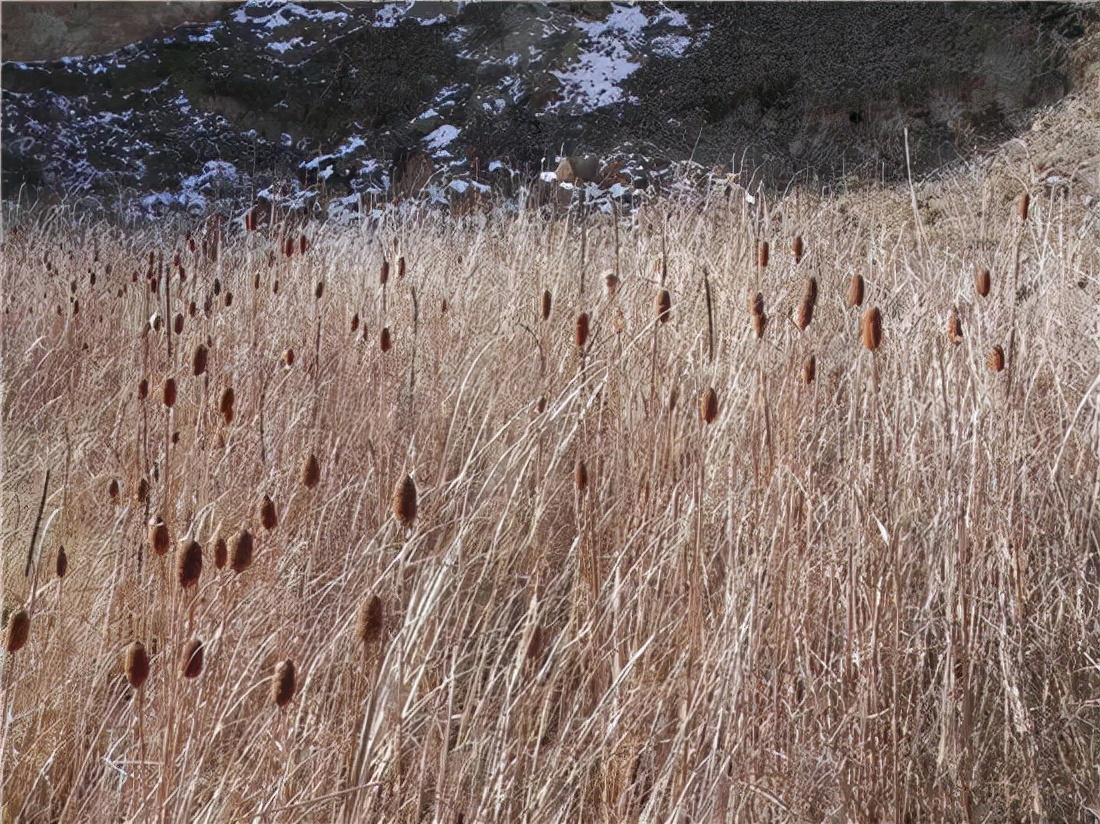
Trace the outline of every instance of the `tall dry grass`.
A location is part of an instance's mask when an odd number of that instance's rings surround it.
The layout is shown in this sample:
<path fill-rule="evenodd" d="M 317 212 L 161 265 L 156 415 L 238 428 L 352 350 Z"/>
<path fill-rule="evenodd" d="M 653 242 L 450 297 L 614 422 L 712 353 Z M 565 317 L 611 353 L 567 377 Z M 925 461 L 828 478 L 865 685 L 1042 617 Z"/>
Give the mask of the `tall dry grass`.
<path fill-rule="evenodd" d="M 29 614 L 28 641 L 3 661 L 3 821 L 1002 821 L 1079 820 L 1100 789 L 1100 342 L 1096 244 L 1083 209 L 1033 189 L 1026 224 L 1017 219 L 1018 184 L 958 183 L 934 223 L 916 226 L 908 192 L 875 191 L 752 205 L 736 196 L 693 205 L 653 204 L 620 224 L 616 290 L 589 276 L 579 293 L 580 228 L 528 214 L 390 221 L 361 230 L 313 229 L 290 257 L 280 253 L 280 231 L 229 234 L 215 259 L 188 250 L 182 235 L 74 223 L 62 212 L 18 220 L 3 249 L 3 608 Z M 867 352 L 847 287 L 856 274 L 881 316 L 881 346 Z M 614 226 L 597 215 L 586 226 L 586 270 L 615 265 Z M 218 549 L 183 590 L 166 543 L 176 539 Z M 169 317 L 193 301 L 204 308 L 182 326 L 171 352 L 148 318 L 159 309 Z M 974 274 L 987 267 L 1006 284 L 1020 244 L 1020 291 L 975 296 Z M 33 516 L 47 468 L 54 471 L 30 577 L 22 575 Z M 127 681 L 127 648 L 137 641 L 149 652 L 140 698 Z M 745 315 L 746 298 L 761 291 L 770 317 L 760 342 Z M 149 290 L 153 251 L 187 270 Z M 754 243 L 764 227 L 775 248 L 799 248 L 763 267 Z M 1009 341 L 1012 380 L 986 367 L 988 351 Z M 132 387 L 176 380 L 172 408 Z M 260 529 L 260 496 L 278 502 L 278 528 Z M 811 324 L 798 319 L 809 277 L 817 284 Z M 398 277 L 383 288 L 386 251 L 398 248 Z M 406 476 L 415 477 L 415 521 L 401 502 Z M 952 310 L 967 332 L 952 344 L 942 327 Z M 583 353 L 572 333 L 581 314 L 588 318 Z M 51 561 L 65 545 L 64 589 Z M 653 310 L 663 287 L 676 311 Z M 102 493 L 119 478 L 117 503 Z M 203 346 L 204 369 L 187 368 Z"/>

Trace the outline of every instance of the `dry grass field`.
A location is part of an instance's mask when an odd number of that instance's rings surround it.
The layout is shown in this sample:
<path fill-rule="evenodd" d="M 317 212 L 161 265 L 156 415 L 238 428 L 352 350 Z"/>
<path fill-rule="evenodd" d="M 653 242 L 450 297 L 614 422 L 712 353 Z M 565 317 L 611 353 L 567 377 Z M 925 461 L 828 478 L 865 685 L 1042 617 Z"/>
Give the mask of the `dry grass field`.
<path fill-rule="evenodd" d="M 73 219 L 65 210 L 10 219 L 3 254 L 3 821 L 888 822 L 1089 821 L 1100 804 L 1100 259 L 1095 210 L 1042 181 L 1010 152 L 1002 162 L 912 192 L 867 186 L 827 198 L 800 193 L 750 206 L 740 191 L 698 203 L 655 203 L 618 224 L 599 214 L 581 225 L 527 214 L 386 221 L 367 230 L 307 226 L 287 257 L 277 232 L 228 231 L 216 260 L 181 233 L 129 232 Z M 849 306 L 854 276 L 863 277 L 863 303 Z"/>

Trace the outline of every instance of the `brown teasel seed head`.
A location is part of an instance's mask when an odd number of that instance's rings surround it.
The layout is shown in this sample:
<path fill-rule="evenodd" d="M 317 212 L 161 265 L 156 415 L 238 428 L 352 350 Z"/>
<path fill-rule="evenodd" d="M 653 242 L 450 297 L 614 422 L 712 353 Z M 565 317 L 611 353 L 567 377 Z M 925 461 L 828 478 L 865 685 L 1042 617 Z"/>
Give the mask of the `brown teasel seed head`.
<path fill-rule="evenodd" d="M 866 311 L 862 319 L 861 326 L 861 339 L 863 344 L 868 350 L 873 352 L 878 349 L 881 344 L 882 338 L 882 320 L 880 310 L 876 307 L 872 307 Z"/>
<path fill-rule="evenodd" d="M 118 483 L 117 479 L 112 479 L 108 486 L 108 494 L 111 501 L 117 503 L 119 499 L 120 493 L 119 483 Z"/>
<path fill-rule="evenodd" d="M 382 600 L 375 594 L 371 594 L 361 605 L 358 613 L 357 628 L 357 635 L 364 646 L 369 646 L 378 641 L 381 637 L 384 625 L 384 614 Z"/>
<path fill-rule="evenodd" d="M 575 325 L 575 333 L 574 337 L 575 345 L 579 348 L 583 348 L 587 342 L 589 334 L 589 318 L 588 314 L 583 312 L 578 315 Z"/>
<path fill-rule="evenodd" d="M 815 278 L 811 277 L 807 279 L 804 295 L 799 310 L 798 319 L 797 323 L 800 330 L 805 330 L 812 321 L 816 303 L 818 292 L 817 282 Z"/>
<path fill-rule="evenodd" d="M 194 352 L 192 364 L 193 376 L 200 376 L 206 372 L 208 360 L 208 349 L 204 344 L 198 344 Z"/>
<path fill-rule="evenodd" d="M 991 290 L 991 274 L 989 269 L 983 268 L 977 274 L 975 278 L 975 288 L 980 297 L 987 297 Z"/>
<path fill-rule="evenodd" d="M 384 353 L 388 352 L 392 347 L 391 335 L 388 327 L 383 327 L 380 333 L 379 344 L 381 351 Z"/>
<path fill-rule="evenodd" d="M 388 260 L 384 259 L 383 258 L 380 269 L 379 281 L 382 286 L 386 285 L 388 281 L 390 268 Z"/>
<path fill-rule="evenodd" d="M 1019 197 L 1017 205 L 1017 212 L 1018 216 L 1021 221 L 1026 221 L 1028 217 L 1030 201 L 1030 195 L 1025 192 Z"/>
<path fill-rule="evenodd" d="M 204 660 L 204 648 L 200 639 L 191 639 L 184 647 L 182 655 L 182 659 L 181 674 L 184 678 L 191 679 L 197 678 L 202 673 Z"/>
<path fill-rule="evenodd" d="M 176 381 L 172 378 L 167 378 L 163 388 L 163 403 L 168 408 L 172 408 L 176 402 L 177 392 Z"/>
<path fill-rule="evenodd" d="M 1005 367 L 1005 357 L 1003 349 L 1000 345 L 995 345 L 987 360 L 988 367 L 992 372 L 997 373 L 1001 372 Z"/>
<path fill-rule="evenodd" d="M 718 412 L 718 400 L 716 392 L 713 387 L 709 387 L 703 393 L 700 399 L 699 409 L 701 419 L 708 425 L 712 423 L 716 419 Z"/>
<path fill-rule="evenodd" d="M 320 466 L 315 454 L 311 453 L 307 459 L 303 469 L 302 482 L 307 488 L 312 489 L 318 485 L 320 478 Z"/>
<path fill-rule="evenodd" d="M 861 306 L 864 300 L 865 286 L 863 276 L 857 273 L 850 279 L 847 297 L 847 303 L 849 307 L 857 307 Z"/>
<path fill-rule="evenodd" d="M 801 262 L 804 252 L 804 245 L 802 237 L 799 235 L 794 238 L 792 246 L 792 255 L 796 264 Z"/>
<path fill-rule="evenodd" d="M 671 307 L 671 297 L 668 289 L 661 289 L 658 294 L 655 300 L 655 310 L 658 321 L 662 323 L 667 323 L 670 317 Z"/>
<path fill-rule="evenodd" d="M 20 608 L 10 615 L 8 623 L 6 638 L 6 649 L 9 654 L 16 652 L 25 646 L 29 637 L 30 623 L 29 614 L 25 608 Z"/>
<path fill-rule="evenodd" d="M 234 572 L 239 574 L 246 570 L 251 564 L 253 559 L 254 545 L 253 535 L 243 527 L 234 540 L 230 557 L 230 567 Z"/>
<path fill-rule="evenodd" d="M 197 583 L 201 575 L 202 565 L 202 551 L 201 546 L 197 541 L 191 540 L 180 546 L 177 556 L 177 574 L 179 585 L 183 588 L 187 588 Z"/>
<path fill-rule="evenodd" d="M 232 423 L 234 416 L 235 393 L 233 387 L 227 387 L 222 393 L 219 406 L 219 411 L 227 425 Z"/>
<path fill-rule="evenodd" d="M 757 259 L 759 268 L 763 269 L 767 268 L 769 260 L 769 243 L 765 240 L 759 242 Z"/>
<path fill-rule="evenodd" d="M 59 547 L 55 565 L 56 573 L 58 578 L 64 578 L 68 570 L 68 559 L 66 551 L 63 545 Z"/>
<path fill-rule="evenodd" d="M 406 474 L 395 486 L 393 497 L 393 511 L 398 520 L 406 527 L 411 527 L 417 515 L 418 505 L 417 489 L 412 477 Z"/>
<path fill-rule="evenodd" d="M 544 321 L 548 319 L 550 315 L 552 306 L 552 297 L 549 290 L 544 290 L 541 300 L 541 317 Z"/>
<path fill-rule="evenodd" d="M 158 516 L 150 522 L 149 533 L 149 539 L 150 545 L 155 554 L 162 556 L 168 553 L 170 541 L 168 527 L 163 518 Z"/>
<path fill-rule="evenodd" d="M 128 646 L 125 653 L 124 666 L 126 676 L 129 683 L 134 689 L 140 689 L 148 678 L 150 667 L 148 655 L 144 646 L 141 642 L 135 641 Z"/>
<path fill-rule="evenodd" d="M 269 532 L 274 530 L 278 524 L 278 519 L 275 505 L 270 496 L 265 494 L 263 501 L 260 508 L 260 518 L 262 526 Z"/>
<path fill-rule="evenodd" d="M 296 688 L 295 667 L 292 661 L 288 659 L 276 664 L 271 689 L 271 699 L 279 709 L 289 703 L 293 698 Z"/>
<path fill-rule="evenodd" d="M 803 366 L 803 380 L 806 385 L 810 385 L 814 382 L 816 374 L 816 357 L 812 354 L 805 359 Z"/>
<path fill-rule="evenodd" d="M 948 323 L 948 337 L 951 343 L 955 345 L 961 344 L 963 337 L 961 321 L 955 309 L 952 309 L 949 316 Z"/>
<path fill-rule="evenodd" d="M 575 463 L 574 478 L 576 488 L 582 493 L 586 491 L 589 481 L 587 467 L 582 458 Z"/>
<path fill-rule="evenodd" d="M 222 569 L 226 566 L 228 559 L 228 547 L 225 539 L 219 535 L 215 540 L 214 555 L 215 568 Z"/>
<path fill-rule="evenodd" d="M 404 256 L 399 256 L 397 259 L 397 275 L 398 279 L 403 279 L 406 274 L 406 262 Z"/>

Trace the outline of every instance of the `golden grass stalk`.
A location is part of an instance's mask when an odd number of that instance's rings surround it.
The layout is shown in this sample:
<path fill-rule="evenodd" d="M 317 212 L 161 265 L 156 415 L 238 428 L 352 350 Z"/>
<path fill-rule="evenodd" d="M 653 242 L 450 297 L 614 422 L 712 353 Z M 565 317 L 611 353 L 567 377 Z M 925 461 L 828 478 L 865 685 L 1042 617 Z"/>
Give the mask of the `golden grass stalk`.
<path fill-rule="evenodd" d="M 318 485 L 320 478 L 320 466 L 315 454 L 311 453 L 308 457 L 304 466 L 302 476 L 302 482 L 307 488 L 312 489 Z"/>
<path fill-rule="evenodd" d="M 816 279 L 812 277 L 806 279 L 806 285 L 803 298 L 799 310 L 797 323 L 800 330 L 804 330 L 808 327 L 812 320 L 816 304 L 818 293 L 818 288 Z"/>
<path fill-rule="evenodd" d="M 6 649 L 9 654 L 14 653 L 23 648 L 29 639 L 30 621 L 29 614 L 25 608 L 19 608 L 10 616 L 7 628 L 6 641 Z"/>
<path fill-rule="evenodd" d="M 975 275 L 975 287 L 979 296 L 986 297 L 989 295 L 991 288 L 991 274 L 989 269 L 983 268 Z"/>
<path fill-rule="evenodd" d="M 278 518 L 275 505 L 273 501 L 269 495 L 265 494 L 260 509 L 260 520 L 263 527 L 269 532 L 274 530 L 278 524 Z"/>
<path fill-rule="evenodd" d="M 202 551 L 201 546 L 196 540 L 191 540 L 181 545 L 177 555 L 177 575 L 180 588 L 188 588 L 197 583 L 201 575 L 202 565 Z"/>
<path fill-rule="evenodd" d="M 204 648 L 200 639 L 191 639 L 184 647 L 182 655 L 182 659 L 181 674 L 184 678 L 191 679 L 197 678 L 202 673 L 204 660 Z"/>
<path fill-rule="evenodd" d="M 140 641 L 134 641 L 126 648 L 124 660 L 124 670 L 129 684 L 135 689 L 140 689 L 147 679 L 150 671 L 150 665 L 148 655 L 144 646 Z"/>
<path fill-rule="evenodd" d="M 287 659 L 276 664 L 271 687 L 271 698 L 277 707 L 282 708 L 293 699 L 296 687 L 295 666 L 291 660 Z"/>
<path fill-rule="evenodd" d="M 394 513 L 398 520 L 406 527 L 411 527 L 417 515 L 418 509 L 418 498 L 416 485 L 410 475 L 406 475 L 398 481 L 394 488 L 392 504 Z"/>
<path fill-rule="evenodd" d="M 877 350 L 881 344 L 882 338 L 882 320 L 880 310 L 876 307 L 871 307 L 864 313 L 861 324 L 861 339 L 863 344 L 868 350 L 873 352 Z"/>
<path fill-rule="evenodd" d="M 383 604 L 379 596 L 372 594 L 362 602 L 358 613 L 356 633 L 359 639 L 365 646 L 369 646 L 378 641 L 381 637 L 384 625 L 384 615 Z"/>
<path fill-rule="evenodd" d="M 253 562 L 254 544 L 253 537 L 247 528 L 242 528 L 234 540 L 230 556 L 230 567 L 234 572 L 239 574 L 246 570 Z"/>
<path fill-rule="evenodd" d="M 702 394 L 699 405 L 700 417 L 708 425 L 712 423 L 716 419 L 718 412 L 718 400 L 716 392 L 713 387 L 708 387 Z"/>
<path fill-rule="evenodd" d="M 865 292 L 865 287 L 864 278 L 859 274 L 855 274 L 850 280 L 847 295 L 847 305 L 850 307 L 857 307 L 861 306 L 864 300 Z"/>
<path fill-rule="evenodd" d="M 1004 370 L 1005 366 L 1005 356 L 1003 348 L 999 345 L 995 345 L 987 359 L 987 365 L 991 372 L 998 373 Z"/>

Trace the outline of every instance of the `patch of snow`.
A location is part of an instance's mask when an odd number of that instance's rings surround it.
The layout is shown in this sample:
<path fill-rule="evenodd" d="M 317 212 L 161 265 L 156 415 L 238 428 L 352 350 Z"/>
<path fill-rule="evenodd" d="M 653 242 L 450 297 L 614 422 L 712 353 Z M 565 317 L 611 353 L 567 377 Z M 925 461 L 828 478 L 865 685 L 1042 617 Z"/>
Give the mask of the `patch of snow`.
<path fill-rule="evenodd" d="M 504 168 L 504 164 L 502 162 L 494 160 L 489 163 L 487 168 L 490 173 L 498 170 Z"/>
<path fill-rule="evenodd" d="M 429 149 L 436 151 L 442 150 L 456 138 L 461 130 L 452 125 L 446 124 L 441 126 L 423 138 Z"/>
<path fill-rule="evenodd" d="M 692 40 L 687 37 L 679 35 L 665 35 L 654 38 L 651 42 L 650 46 L 653 53 L 660 57 L 677 58 L 682 57 L 692 45 Z"/>
<path fill-rule="evenodd" d="M 265 47 L 270 50 L 278 53 L 283 54 L 292 49 L 305 46 L 311 46 L 316 45 L 316 41 L 304 42 L 303 37 L 295 37 L 288 41 L 280 42 L 268 42 Z"/>

